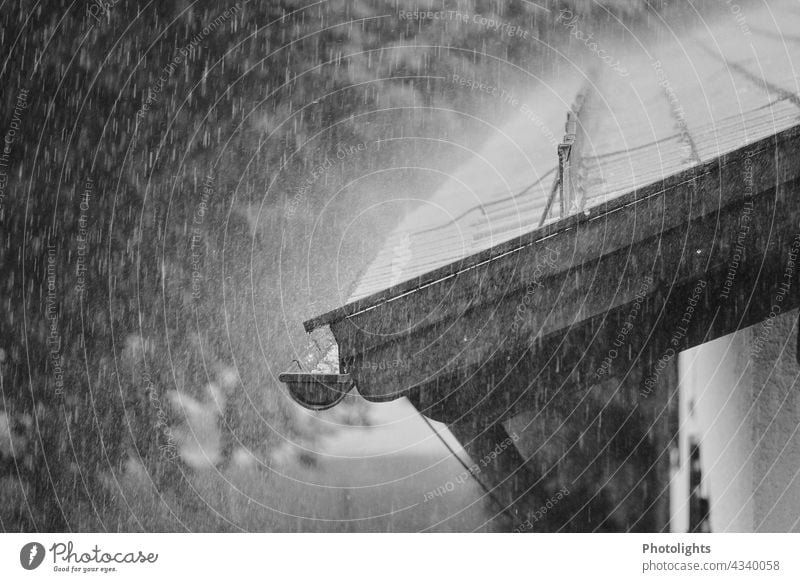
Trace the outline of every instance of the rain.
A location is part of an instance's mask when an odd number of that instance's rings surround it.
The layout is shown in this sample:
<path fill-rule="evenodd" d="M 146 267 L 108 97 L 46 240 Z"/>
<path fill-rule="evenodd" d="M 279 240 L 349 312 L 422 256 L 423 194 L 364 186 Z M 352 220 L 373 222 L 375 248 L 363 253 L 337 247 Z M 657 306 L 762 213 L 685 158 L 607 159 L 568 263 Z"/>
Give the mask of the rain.
<path fill-rule="evenodd" d="M 641 231 L 655 215 L 665 224 L 698 199 L 681 191 L 681 210 L 613 206 L 625 197 L 753 146 L 748 196 L 757 202 L 769 188 L 767 172 L 793 179 L 789 169 L 758 157 L 757 144 L 798 125 L 797 41 L 763 2 L 575 0 L 312 0 L 20 1 L 0 3 L 0 434 L 0 531 L 9 532 L 272 532 L 651 531 L 670 521 L 661 486 L 671 478 L 665 431 L 675 428 L 656 413 L 667 384 L 687 370 L 703 377 L 702 356 L 683 357 L 717 340 L 735 346 L 746 329 L 759 344 L 796 342 L 796 291 L 780 294 L 781 314 L 756 313 L 748 301 L 762 286 L 746 279 L 755 251 L 778 277 L 789 268 L 793 232 L 782 221 L 770 237 L 753 227 L 726 247 L 710 218 L 699 217 L 678 241 L 702 241 L 672 270 L 667 245 L 655 248 L 651 264 L 628 248 L 651 248 Z M 345 374 L 359 379 L 334 407 L 315 411 L 297 404 L 280 373 Z M 504 406 L 500 420 L 450 418 L 466 398 L 416 390 L 430 381 L 457 388 L 475 378 L 487 389 L 463 393 Z M 523 507 L 517 494 L 493 491 L 492 472 L 515 462 L 531 473 L 513 473 L 533 500 Z M 674 422 L 706 423 L 710 397 L 699 392 L 673 406 Z M 306 332 L 304 322 L 361 301 L 363 309 L 329 323 L 333 331 Z M 581 241 L 578 234 L 612 221 L 610 210 L 631 213 L 624 227 Z M 565 134 L 576 135 L 575 184 L 563 178 Z M 776 352 L 753 352 L 754 393 L 770 383 L 759 375 Z M 689 267 L 728 277 L 720 299 L 711 275 L 698 292 Z M 501 452 L 471 440 L 503 425 Z M 775 188 L 774 214 L 788 221 L 793 207 Z M 724 224 L 757 223 L 767 210 L 749 210 Z M 625 257 L 613 272 L 604 262 L 614 251 Z M 653 328 L 675 346 L 648 343 Z M 686 460 L 690 444 L 684 438 L 672 456 Z M 798 522 L 780 522 L 772 529 L 797 531 Z M 779 2 L 796 23 L 797 4 Z M 731 530 L 748 529 L 733 515 Z M 720 308 L 722 323 L 706 316 Z"/>

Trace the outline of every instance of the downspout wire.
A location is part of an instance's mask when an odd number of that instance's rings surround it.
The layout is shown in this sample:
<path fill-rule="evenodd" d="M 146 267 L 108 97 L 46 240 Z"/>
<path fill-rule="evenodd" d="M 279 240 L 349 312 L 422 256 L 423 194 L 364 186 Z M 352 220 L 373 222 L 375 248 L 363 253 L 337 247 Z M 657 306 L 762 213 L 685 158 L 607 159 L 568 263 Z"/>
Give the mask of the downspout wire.
<path fill-rule="evenodd" d="M 436 429 L 427 417 L 420 412 L 420 416 L 430 429 L 449 452 L 478 484 L 482 488 L 485 493 L 501 510 L 512 522 L 518 526 L 522 525 L 522 522 L 502 504 L 487 486 L 481 481 L 467 464 L 453 449 L 440 433 Z"/>

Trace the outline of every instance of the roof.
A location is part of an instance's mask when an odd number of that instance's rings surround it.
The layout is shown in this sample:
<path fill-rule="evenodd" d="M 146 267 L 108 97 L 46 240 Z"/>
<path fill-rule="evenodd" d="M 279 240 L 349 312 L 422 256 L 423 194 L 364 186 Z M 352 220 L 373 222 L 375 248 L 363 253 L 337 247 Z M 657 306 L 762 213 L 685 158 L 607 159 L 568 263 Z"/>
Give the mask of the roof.
<path fill-rule="evenodd" d="M 496 132 L 474 158 L 456 170 L 429 202 L 409 215 L 390 236 L 351 294 L 350 302 L 358 300 L 531 231 L 538 226 L 557 165 L 556 147 L 563 134 L 566 113 L 583 84 L 588 84 L 586 108 L 579 120 L 585 133 L 579 181 L 585 197 L 584 209 L 592 210 L 610 200 L 800 123 L 799 91 L 800 47 L 800 12 L 786 9 L 777 24 L 769 10 L 748 12 L 748 23 L 753 35 L 744 37 L 735 20 L 726 19 L 710 30 L 703 26 L 679 41 L 673 39 L 624 61 L 630 76 L 620 77 L 613 69 L 599 70 L 592 80 L 577 71 L 529 95 L 519 106 L 519 114 Z"/>
<path fill-rule="evenodd" d="M 483 399 L 512 371 L 537 379 L 556 353 L 562 363 L 545 371 L 551 381 L 564 381 L 564 370 L 581 360 L 588 371 L 608 348 L 638 290 L 642 277 L 653 277 L 645 310 L 652 319 L 643 329 L 661 329 L 668 338 L 674 321 L 662 314 L 679 311 L 701 275 L 718 297 L 735 246 L 737 225 L 747 197 L 758 193 L 761 209 L 754 219 L 770 239 L 752 238 L 734 290 L 752 299 L 756 290 L 767 295 L 775 290 L 767 264 L 778 273 L 798 205 L 791 199 L 768 194 L 771 187 L 796 180 L 800 117 L 797 67 L 800 63 L 800 41 L 788 31 L 800 29 L 800 12 L 786 8 L 778 25 L 768 9 L 748 13 L 749 37 L 733 19 L 649 49 L 626 61 L 627 77 L 599 66 L 592 74 L 561 78 L 559 87 L 540 90 L 508 125 L 497 132 L 471 162 L 456 170 L 429 202 L 410 214 L 390 237 L 358 284 L 348 304 L 304 323 L 309 331 L 330 325 L 340 360 L 364 396 L 372 400 L 391 400 L 425 384 L 429 397 L 415 399 L 441 410 L 451 383 L 479 380 L 476 390 L 458 392 L 467 404 Z M 569 169 L 571 216 L 548 215 L 539 227 L 557 168 L 556 148 L 563 134 L 566 111 L 579 102 L 578 130 Z M 752 324 L 764 315 L 758 303 L 730 301 L 723 323 L 697 315 L 685 342 L 698 342 L 738 325 Z M 515 310 L 528 301 L 532 283 L 537 293 L 533 311 L 518 323 Z M 510 407 L 524 387 L 507 388 L 500 405 Z M 650 332 L 629 342 L 644 350 L 654 335 Z M 752 167 L 751 185 L 742 183 L 748 167 Z M 404 365 L 400 375 L 390 367 L 392 362 Z M 565 356 L 565 342 L 579 347 Z"/>

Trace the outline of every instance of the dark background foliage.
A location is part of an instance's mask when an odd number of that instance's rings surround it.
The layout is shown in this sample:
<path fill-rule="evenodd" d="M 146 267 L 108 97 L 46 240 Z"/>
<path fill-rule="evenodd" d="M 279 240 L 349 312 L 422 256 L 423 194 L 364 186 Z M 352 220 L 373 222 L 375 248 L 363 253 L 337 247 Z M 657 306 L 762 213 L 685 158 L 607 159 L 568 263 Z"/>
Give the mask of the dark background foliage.
<path fill-rule="evenodd" d="M 0 379 L 2 383 L 0 469 L 0 527 L 5 531 L 186 528 L 184 516 L 208 508 L 196 489 L 197 466 L 172 443 L 187 431 L 206 429 L 217 453 L 207 463 L 223 470 L 244 449 L 265 465 L 289 440 L 302 461 L 302 443 L 311 442 L 330 425 L 301 416 L 282 392 L 276 377 L 307 345 L 299 322 L 345 300 L 358 274 L 374 256 L 379 240 L 414 202 L 401 203 L 360 223 L 359 237 L 342 237 L 360 211 L 413 191 L 419 199 L 434 191 L 441 176 L 412 169 L 435 160 L 444 171 L 464 158 L 441 147 L 441 140 L 477 140 L 486 127 L 466 121 L 462 113 L 497 116 L 478 95 L 458 90 L 445 79 L 454 73 L 505 86 L 529 87 L 537 75 L 556 74 L 561 63 L 551 47 L 567 47 L 571 39 L 554 21 L 558 8 L 570 8 L 598 27 L 618 19 L 644 28 L 665 3 L 476 1 L 419 3 L 406 0 L 219 2 L 209 0 L 88 2 L 18 0 L 0 11 L 0 132 L 9 129 L 21 91 L 28 95 L 7 163 L 9 179 L 0 211 Z M 429 8 L 496 17 L 531 32 L 528 42 L 511 40 L 481 27 L 457 22 L 401 19 L 398 11 Z M 135 519 L 121 483 L 131 472 L 141 474 L 157 511 L 173 516 L 170 527 Z M 357 403 L 338 411 L 340 422 L 362 422 Z M 48 317 L 48 256 L 57 318 Z M 226 530 L 230 521 L 211 515 L 205 527 Z M 57 383 L 54 363 L 63 367 L 63 386 Z"/>

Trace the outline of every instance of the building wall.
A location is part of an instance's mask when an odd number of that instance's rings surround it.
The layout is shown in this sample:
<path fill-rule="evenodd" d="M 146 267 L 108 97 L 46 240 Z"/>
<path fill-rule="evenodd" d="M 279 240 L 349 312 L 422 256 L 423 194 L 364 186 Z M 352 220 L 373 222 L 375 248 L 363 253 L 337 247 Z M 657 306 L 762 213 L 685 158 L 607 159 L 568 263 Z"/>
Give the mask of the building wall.
<path fill-rule="evenodd" d="M 791 531 L 800 532 L 800 428 L 800 395 L 800 367 L 796 362 L 797 310 L 776 319 L 776 323 L 763 348 L 752 357 L 754 400 L 759 403 L 754 412 L 753 423 L 753 434 L 758 453 L 754 458 L 754 498 L 755 506 L 754 525 L 756 531 Z"/>
<path fill-rule="evenodd" d="M 798 376 L 800 369 L 795 359 L 797 310 L 777 317 L 770 323 L 756 325 L 681 353 L 679 357 L 680 407 L 680 449 L 674 460 L 671 495 L 671 531 L 686 531 L 688 527 L 688 456 L 690 439 L 694 438 L 701 445 L 702 493 L 710 499 L 712 531 L 748 532 L 753 531 L 800 531 L 800 432 L 800 398 L 798 394 Z"/>
<path fill-rule="evenodd" d="M 507 423 L 506 432 L 519 437 L 515 444 L 537 482 L 528 485 L 537 489 L 542 499 L 552 498 L 562 489 L 569 492 L 566 498 L 547 511 L 546 516 L 535 524 L 534 531 L 621 532 L 652 532 L 667 531 L 669 516 L 667 479 L 669 472 L 668 453 L 671 436 L 669 429 L 669 401 L 676 383 L 677 369 L 674 358 L 659 375 L 656 387 L 647 398 L 640 398 L 641 370 L 635 369 L 623 378 L 612 377 L 591 385 L 558 387 L 550 391 L 542 390 L 544 403 L 539 411 L 529 411 L 511 418 Z"/>

